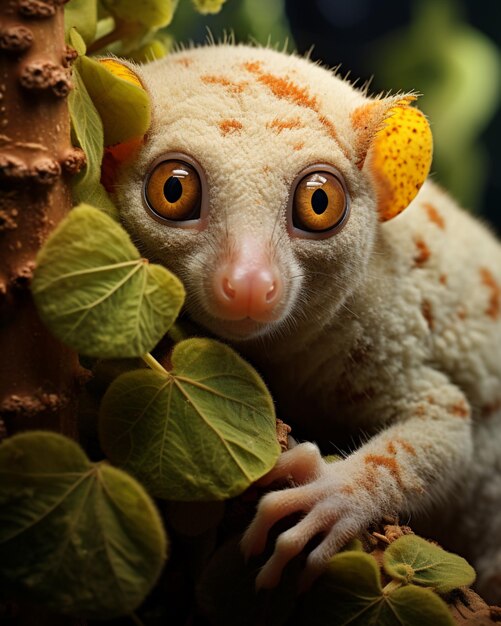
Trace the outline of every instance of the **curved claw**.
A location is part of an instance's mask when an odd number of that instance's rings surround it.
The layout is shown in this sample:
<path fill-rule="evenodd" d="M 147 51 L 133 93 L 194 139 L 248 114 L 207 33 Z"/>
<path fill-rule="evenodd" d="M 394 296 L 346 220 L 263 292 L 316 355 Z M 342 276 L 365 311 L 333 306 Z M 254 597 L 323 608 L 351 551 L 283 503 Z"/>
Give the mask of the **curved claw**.
<path fill-rule="evenodd" d="M 241 547 L 246 559 L 252 556 L 260 554 L 265 548 L 268 532 L 274 524 L 283 518 L 293 513 L 310 509 L 317 497 L 316 492 L 309 484 L 295 488 L 286 489 L 269 493 L 261 499 L 255 517 L 242 538 Z"/>
<path fill-rule="evenodd" d="M 283 570 L 290 560 L 296 556 L 303 550 L 307 543 L 319 533 L 323 531 L 328 531 L 335 522 L 337 515 L 332 509 L 328 509 L 322 505 L 314 508 L 299 522 L 293 527 L 282 533 L 277 539 L 274 552 L 268 561 L 264 565 L 256 579 L 256 588 L 273 588 L 279 583 Z"/>

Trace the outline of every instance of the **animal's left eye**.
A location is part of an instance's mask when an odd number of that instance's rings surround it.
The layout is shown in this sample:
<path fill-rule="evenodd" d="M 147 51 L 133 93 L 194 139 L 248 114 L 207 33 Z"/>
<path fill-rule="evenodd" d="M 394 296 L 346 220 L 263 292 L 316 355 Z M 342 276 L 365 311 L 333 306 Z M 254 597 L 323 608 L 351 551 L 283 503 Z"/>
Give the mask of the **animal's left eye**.
<path fill-rule="evenodd" d="M 348 197 L 342 182 L 334 173 L 326 171 L 312 171 L 308 168 L 309 172 L 303 172 L 304 176 L 300 177 L 294 188 L 291 211 L 291 218 L 293 229 L 298 235 L 310 237 L 323 236 L 329 236 L 338 230 L 346 221 L 348 210 Z"/>
<path fill-rule="evenodd" d="M 173 222 L 178 222 L 198 219 L 200 215 L 202 202 L 202 186 L 200 177 L 194 166 L 182 160 L 167 159 L 157 163 L 148 174 L 144 188 L 144 195 L 148 206 L 157 216 Z"/>

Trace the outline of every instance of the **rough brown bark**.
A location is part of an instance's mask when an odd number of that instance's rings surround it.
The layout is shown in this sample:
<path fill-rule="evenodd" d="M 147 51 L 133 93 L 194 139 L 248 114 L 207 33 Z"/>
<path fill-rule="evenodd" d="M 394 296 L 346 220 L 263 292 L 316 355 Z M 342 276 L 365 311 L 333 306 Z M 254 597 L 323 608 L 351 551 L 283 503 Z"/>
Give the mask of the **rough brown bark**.
<path fill-rule="evenodd" d="M 24 429 L 49 428 L 71 436 L 76 436 L 74 401 L 78 363 L 76 355 L 50 335 L 38 318 L 29 289 L 36 254 L 50 232 L 72 207 L 67 179 L 83 164 L 80 153 L 71 147 L 68 111 L 66 97 L 71 87 L 70 64 L 73 56 L 64 43 L 63 0 L 0 0 L 0 430 L 8 435 Z"/>

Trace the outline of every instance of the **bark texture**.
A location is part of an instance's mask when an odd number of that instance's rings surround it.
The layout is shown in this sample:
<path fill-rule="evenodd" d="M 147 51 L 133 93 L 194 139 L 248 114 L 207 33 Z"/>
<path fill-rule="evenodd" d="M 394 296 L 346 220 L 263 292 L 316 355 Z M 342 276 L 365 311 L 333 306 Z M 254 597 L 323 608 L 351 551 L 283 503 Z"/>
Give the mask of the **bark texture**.
<path fill-rule="evenodd" d="M 73 56 L 64 43 L 63 0 L 1 0 L 0 5 L 0 437 L 25 429 L 49 428 L 70 436 L 76 436 L 74 402 L 78 363 L 76 355 L 50 335 L 38 318 L 29 289 L 37 252 L 51 231 L 70 209 L 71 203 L 68 179 L 83 164 L 79 152 L 71 147 L 69 119 L 66 97 L 71 87 L 70 66 Z"/>

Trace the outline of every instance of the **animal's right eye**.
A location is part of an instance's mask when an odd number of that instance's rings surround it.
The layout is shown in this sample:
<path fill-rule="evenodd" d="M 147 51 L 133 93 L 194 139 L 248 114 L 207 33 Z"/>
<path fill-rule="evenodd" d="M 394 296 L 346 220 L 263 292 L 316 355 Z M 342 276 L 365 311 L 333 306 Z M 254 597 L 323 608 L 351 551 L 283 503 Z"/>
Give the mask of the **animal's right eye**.
<path fill-rule="evenodd" d="M 147 176 L 144 186 L 144 198 L 148 207 L 156 218 L 158 217 L 175 225 L 189 225 L 185 222 L 192 222 L 201 218 L 203 187 L 200 175 L 195 166 L 183 160 L 173 159 L 166 159 L 155 163 Z"/>

